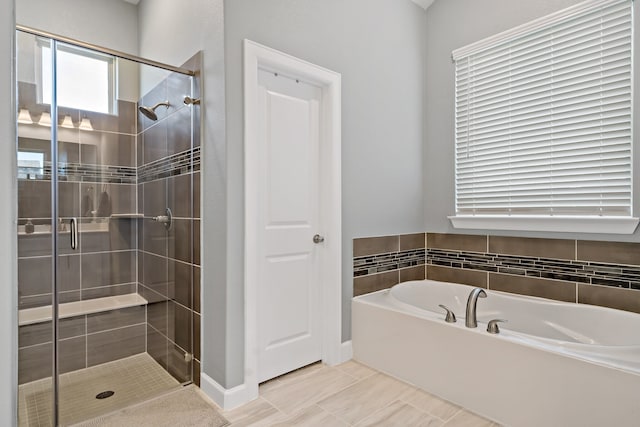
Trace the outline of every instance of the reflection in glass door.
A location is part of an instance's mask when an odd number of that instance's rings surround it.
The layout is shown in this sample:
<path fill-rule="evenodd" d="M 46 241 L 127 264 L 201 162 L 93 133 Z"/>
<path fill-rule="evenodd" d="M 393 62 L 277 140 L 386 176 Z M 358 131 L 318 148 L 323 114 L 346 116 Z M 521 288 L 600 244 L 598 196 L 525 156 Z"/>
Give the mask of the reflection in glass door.
<path fill-rule="evenodd" d="M 18 85 L 19 293 L 19 424 L 27 426 L 68 425 L 87 420 L 161 394 L 193 379 L 194 272 L 197 267 L 193 190 L 196 157 L 199 150 L 193 142 L 193 105 L 184 103 L 184 96 L 194 97 L 192 77 L 34 34 L 18 31 Z M 142 113 L 142 107 L 157 105 L 155 120 Z M 171 224 L 156 219 L 172 211 Z"/>

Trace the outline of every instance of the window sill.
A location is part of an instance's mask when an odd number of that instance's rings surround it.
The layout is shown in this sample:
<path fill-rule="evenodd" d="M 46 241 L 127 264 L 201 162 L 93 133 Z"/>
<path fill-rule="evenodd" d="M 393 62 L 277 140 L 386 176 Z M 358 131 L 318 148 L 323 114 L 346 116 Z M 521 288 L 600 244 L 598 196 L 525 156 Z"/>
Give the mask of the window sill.
<path fill-rule="evenodd" d="M 485 215 L 481 216 L 448 216 L 454 228 L 465 229 L 527 231 L 562 232 L 619 234 L 633 234 L 640 220 L 635 217 L 599 217 L 565 216 L 544 217 L 536 216 L 496 216 Z"/>

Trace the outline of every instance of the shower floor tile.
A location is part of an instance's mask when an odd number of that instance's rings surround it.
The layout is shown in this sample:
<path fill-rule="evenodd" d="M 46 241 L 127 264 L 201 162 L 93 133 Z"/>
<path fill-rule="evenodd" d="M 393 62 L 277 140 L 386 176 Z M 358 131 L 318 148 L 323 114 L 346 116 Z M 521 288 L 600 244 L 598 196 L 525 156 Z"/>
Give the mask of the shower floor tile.
<path fill-rule="evenodd" d="M 131 357 L 60 375 L 60 425 L 69 425 L 93 418 L 151 398 L 168 391 L 180 388 L 180 384 L 147 354 L 143 353 Z M 21 385 L 19 389 L 19 425 L 27 427 L 50 427 L 52 423 L 51 395 L 52 381 L 48 378 Z M 108 390 L 116 392 L 113 396 L 105 399 L 95 399 L 97 394 Z"/>

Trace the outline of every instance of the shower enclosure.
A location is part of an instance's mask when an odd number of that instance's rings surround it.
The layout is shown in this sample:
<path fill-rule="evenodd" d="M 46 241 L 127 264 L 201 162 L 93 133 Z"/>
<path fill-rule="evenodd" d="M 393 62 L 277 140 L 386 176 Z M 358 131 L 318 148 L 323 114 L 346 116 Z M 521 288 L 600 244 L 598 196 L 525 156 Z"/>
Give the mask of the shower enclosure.
<path fill-rule="evenodd" d="M 186 68 L 171 67 L 26 28 L 19 28 L 17 35 L 17 140 L 19 335 L 19 424 L 27 426 L 67 425 L 89 420 L 199 379 L 199 218 L 199 102 L 199 83 L 193 71 L 198 69 L 198 56 L 191 59 Z"/>

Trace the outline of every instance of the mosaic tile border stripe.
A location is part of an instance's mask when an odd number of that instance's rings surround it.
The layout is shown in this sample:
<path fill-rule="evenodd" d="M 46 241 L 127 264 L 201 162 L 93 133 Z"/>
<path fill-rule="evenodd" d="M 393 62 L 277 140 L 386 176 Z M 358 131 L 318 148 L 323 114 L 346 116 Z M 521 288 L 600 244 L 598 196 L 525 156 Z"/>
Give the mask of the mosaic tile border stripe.
<path fill-rule="evenodd" d="M 59 163 L 59 180 L 69 182 L 86 182 L 131 184 L 142 183 L 158 179 L 199 171 L 201 166 L 201 153 L 200 146 L 198 146 L 139 167 L 134 167 L 103 165 L 94 165 L 71 163 Z M 50 162 L 45 162 L 43 168 L 18 167 L 18 179 L 51 180 L 52 174 L 52 167 Z"/>
<path fill-rule="evenodd" d="M 421 265 L 425 264 L 426 258 L 425 249 L 413 249 L 404 251 L 357 257 L 353 259 L 353 276 L 357 277 L 384 272 L 396 270 L 403 268 Z"/>
<path fill-rule="evenodd" d="M 360 277 L 424 264 L 470 270 L 518 275 L 532 278 L 551 279 L 573 282 L 581 284 L 598 285 L 620 288 L 640 290 L 640 266 L 577 260 L 566 260 L 551 258 L 474 252 L 468 251 L 428 248 L 378 254 L 353 258 L 353 278 Z"/>
<path fill-rule="evenodd" d="M 509 255 L 428 248 L 426 256 L 427 264 L 466 269 L 510 274 L 538 278 L 562 280 L 580 283 L 640 290 L 640 267 L 616 264 L 575 260 L 564 260 L 548 258 Z"/>
<path fill-rule="evenodd" d="M 60 181 L 75 182 L 94 182 L 135 184 L 137 177 L 137 167 L 102 165 L 96 165 L 73 163 L 59 163 L 58 170 L 58 176 Z M 22 167 L 18 168 L 18 179 L 26 179 L 51 180 L 52 174 L 52 164 L 46 161 L 43 168 L 28 168 Z"/>
<path fill-rule="evenodd" d="M 163 158 L 147 164 L 143 165 L 138 168 L 138 183 L 143 183 L 158 179 L 181 175 L 200 170 L 201 160 L 200 145 L 192 149 L 186 150 L 168 157 Z"/>

